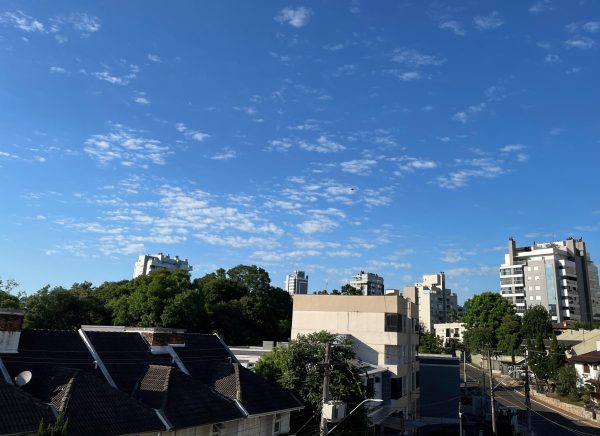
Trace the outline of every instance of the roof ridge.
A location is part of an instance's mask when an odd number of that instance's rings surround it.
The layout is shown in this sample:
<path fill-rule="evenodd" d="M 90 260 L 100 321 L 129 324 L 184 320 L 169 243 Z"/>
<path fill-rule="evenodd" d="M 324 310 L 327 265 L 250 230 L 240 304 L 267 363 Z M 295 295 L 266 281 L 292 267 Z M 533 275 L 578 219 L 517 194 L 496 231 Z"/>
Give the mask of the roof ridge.
<path fill-rule="evenodd" d="M 236 399 L 240 401 L 242 401 L 242 389 L 240 375 L 239 363 L 232 363 L 234 369 L 236 385 Z"/>
<path fill-rule="evenodd" d="M 79 374 L 79 371 L 73 369 L 73 371 L 68 382 L 63 390 L 64 394 L 60 401 L 58 410 L 61 412 L 65 412 L 71 397 L 72 392 L 75 381 Z"/>

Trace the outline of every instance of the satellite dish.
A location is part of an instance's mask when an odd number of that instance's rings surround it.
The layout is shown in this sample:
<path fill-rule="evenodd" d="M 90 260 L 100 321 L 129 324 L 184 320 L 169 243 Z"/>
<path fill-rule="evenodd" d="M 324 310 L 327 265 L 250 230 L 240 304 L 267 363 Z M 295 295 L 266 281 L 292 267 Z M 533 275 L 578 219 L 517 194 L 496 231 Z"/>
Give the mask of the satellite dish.
<path fill-rule="evenodd" d="M 30 381 L 32 377 L 32 373 L 29 371 L 22 371 L 22 372 L 18 374 L 15 378 L 15 382 L 18 387 L 24 386 L 26 384 Z"/>

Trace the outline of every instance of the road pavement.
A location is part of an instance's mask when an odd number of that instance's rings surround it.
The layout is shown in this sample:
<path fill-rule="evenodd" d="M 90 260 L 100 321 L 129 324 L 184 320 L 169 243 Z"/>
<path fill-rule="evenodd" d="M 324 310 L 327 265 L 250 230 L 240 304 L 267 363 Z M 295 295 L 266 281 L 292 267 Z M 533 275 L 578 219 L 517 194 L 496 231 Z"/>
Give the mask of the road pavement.
<path fill-rule="evenodd" d="M 600 427 L 590 422 L 575 416 L 570 415 L 565 412 L 556 410 L 532 400 L 531 405 L 531 419 L 533 434 L 537 436 L 547 436 L 600 435 Z M 495 377 L 495 397 L 498 403 L 505 407 L 520 410 L 520 423 L 526 425 L 526 411 L 524 395 L 512 386 L 508 377 Z M 483 382 L 482 370 L 468 363 L 466 367 L 467 387 L 471 392 L 479 392 Z M 486 372 L 486 395 L 489 395 L 489 378 Z M 463 375 L 461 363 L 461 380 Z"/>

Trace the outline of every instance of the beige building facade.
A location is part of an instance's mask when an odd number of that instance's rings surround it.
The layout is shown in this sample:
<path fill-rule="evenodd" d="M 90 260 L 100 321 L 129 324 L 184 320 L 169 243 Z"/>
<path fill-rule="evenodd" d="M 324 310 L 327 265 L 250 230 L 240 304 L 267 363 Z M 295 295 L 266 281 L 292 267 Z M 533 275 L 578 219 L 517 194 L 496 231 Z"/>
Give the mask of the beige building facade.
<path fill-rule="evenodd" d="M 376 378 L 374 385 L 375 398 L 382 399 L 387 413 L 400 412 L 408 419 L 417 419 L 419 415 L 419 367 L 416 358 L 419 340 L 418 331 L 417 306 L 399 295 L 374 296 L 302 295 L 294 295 L 294 302 L 292 328 L 292 338 L 324 330 L 333 333 L 347 335 L 352 341 L 355 354 L 359 360 L 384 369 L 384 374 Z"/>
<path fill-rule="evenodd" d="M 404 287 L 403 296 L 418 305 L 418 315 L 419 321 L 428 332 L 433 332 L 435 323 L 445 323 L 450 321 L 453 313 L 460 310 L 457 301 L 457 295 L 446 288 L 445 273 L 441 272 L 437 274 L 423 275 L 423 281 Z"/>

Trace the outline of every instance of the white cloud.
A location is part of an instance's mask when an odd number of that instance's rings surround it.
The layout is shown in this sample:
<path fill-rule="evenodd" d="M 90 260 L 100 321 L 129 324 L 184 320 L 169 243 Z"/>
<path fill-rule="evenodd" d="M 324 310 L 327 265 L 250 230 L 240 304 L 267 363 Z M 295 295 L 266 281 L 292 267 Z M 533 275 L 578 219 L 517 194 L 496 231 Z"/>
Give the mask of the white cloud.
<path fill-rule="evenodd" d="M 542 0 L 537 2 L 530 6 L 530 8 L 528 9 L 530 13 L 535 14 L 536 14 L 552 10 L 552 4 L 550 0 Z"/>
<path fill-rule="evenodd" d="M 250 247 L 268 249 L 276 247 L 278 244 L 276 239 L 259 237 L 255 236 L 245 237 L 237 235 L 218 235 L 207 233 L 199 233 L 193 236 L 212 245 L 227 246 L 235 248 Z"/>
<path fill-rule="evenodd" d="M 51 19 L 53 25 L 50 30 L 51 34 L 61 30 L 61 26 L 65 24 L 69 24 L 76 30 L 85 36 L 87 36 L 100 30 L 101 26 L 100 21 L 98 17 L 89 15 L 86 12 L 72 13 L 68 15 L 60 15 Z"/>
<path fill-rule="evenodd" d="M 305 234 L 311 234 L 316 233 L 327 232 L 334 229 L 340 225 L 329 217 L 325 216 L 318 216 L 318 215 L 310 219 L 303 222 L 297 226 L 300 231 Z"/>
<path fill-rule="evenodd" d="M 147 58 L 149 61 L 158 63 L 162 62 L 159 56 L 151 53 L 147 55 Z"/>
<path fill-rule="evenodd" d="M 43 23 L 32 17 L 25 14 L 22 11 L 18 10 L 14 12 L 5 12 L 0 15 L 0 23 L 12 25 L 14 27 L 18 29 L 29 33 L 34 32 L 45 33 L 45 27 Z"/>
<path fill-rule="evenodd" d="M 545 62 L 548 63 L 557 63 L 561 61 L 559 55 L 555 54 L 547 54 L 545 58 Z"/>
<path fill-rule="evenodd" d="M 128 167 L 133 166 L 147 168 L 149 163 L 161 165 L 166 163 L 166 158 L 170 153 L 168 146 L 163 146 L 159 140 L 153 139 L 148 139 L 142 136 L 136 131 L 119 124 L 114 124 L 110 133 L 92 135 L 85 142 L 86 146 L 84 150 L 89 156 L 98 161 L 101 165 L 106 165 L 114 161 Z"/>
<path fill-rule="evenodd" d="M 338 51 L 343 49 L 344 47 L 344 45 L 340 43 L 336 44 L 327 44 L 322 47 L 324 49 L 330 51 Z"/>
<path fill-rule="evenodd" d="M 476 267 L 470 268 L 464 267 L 460 268 L 446 269 L 445 274 L 449 277 L 457 277 L 480 276 L 497 276 L 498 272 L 498 266 L 491 266 L 481 265 Z"/>
<path fill-rule="evenodd" d="M 180 122 L 175 125 L 176 130 L 188 137 L 196 141 L 201 142 L 211 137 L 211 135 L 207 133 L 203 132 L 199 130 L 193 130 L 189 129 L 186 125 Z"/>
<path fill-rule="evenodd" d="M 573 33 L 583 32 L 594 33 L 600 31 L 600 21 L 590 21 L 585 23 L 579 22 L 574 22 L 569 24 L 565 26 L 566 32 Z"/>
<path fill-rule="evenodd" d="M 60 74 L 69 75 L 70 73 L 69 71 L 62 67 L 56 66 L 51 66 L 49 70 L 52 73 L 56 74 Z"/>
<path fill-rule="evenodd" d="M 569 48 L 573 48 L 583 50 L 587 50 L 593 48 L 597 43 L 591 38 L 587 36 L 575 36 L 575 37 L 567 40 L 563 43 Z"/>
<path fill-rule="evenodd" d="M 452 30 L 455 34 L 460 36 L 464 36 L 466 33 L 463 26 L 459 21 L 451 20 L 446 20 L 448 21 L 443 21 L 437 26 L 441 29 L 448 30 L 446 29 Z"/>
<path fill-rule="evenodd" d="M 236 151 L 230 148 L 225 148 L 220 152 L 212 156 L 211 159 L 216 160 L 228 160 L 233 159 L 237 157 L 237 155 Z"/>
<path fill-rule="evenodd" d="M 147 97 L 143 95 L 138 95 L 134 100 L 134 102 L 139 103 L 137 104 L 147 105 L 151 104 L 151 102 Z"/>
<path fill-rule="evenodd" d="M 376 165 L 378 163 L 374 160 L 368 159 L 363 159 L 359 160 L 353 160 L 340 163 L 340 166 L 343 172 L 354 174 L 356 175 L 367 176 L 371 174 L 372 170 Z"/>
<path fill-rule="evenodd" d="M 286 138 L 282 138 L 282 139 L 271 140 L 265 149 L 268 151 L 278 151 L 283 152 L 287 151 L 291 148 L 293 144 L 292 140 Z"/>
<path fill-rule="evenodd" d="M 497 11 L 495 11 L 487 15 L 481 16 L 476 16 L 473 20 L 474 25 L 478 30 L 483 31 L 496 29 L 504 24 L 504 22 L 500 15 Z"/>
<path fill-rule="evenodd" d="M 402 176 L 404 173 L 417 171 L 418 170 L 428 170 L 433 169 L 438 167 L 438 163 L 434 161 L 430 160 L 411 157 L 406 156 L 399 159 L 398 170 L 393 173 L 398 176 Z"/>
<path fill-rule="evenodd" d="M 446 59 L 440 58 L 434 55 L 429 55 L 423 54 L 414 49 L 404 48 L 398 48 L 393 51 L 391 59 L 393 61 L 409 67 L 432 66 L 439 66 L 446 62 Z"/>
<path fill-rule="evenodd" d="M 100 80 L 105 81 L 114 85 L 118 85 L 123 86 L 128 85 L 132 80 L 136 78 L 139 71 L 139 67 L 135 65 L 122 62 L 129 71 L 125 74 L 121 75 L 117 75 L 107 70 L 92 73 L 92 77 L 93 76 Z"/>
<path fill-rule="evenodd" d="M 511 153 L 522 150 L 526 147 L 522 144 L 508 144 L 499 149 L 501 150 L 500 151 L 504 153 Z"/>
<path fill-rule="evenodd" d="M 465 124 L 475 116 L 475 114 L 482 112 L 486 108 L 487 104 L 486 102 L 481 102 L 481 103 L 474 105 L 469 106 L 469 107 L 462 111 L 458 112 L 453 115 L 452 119 L 461 123 Z"/>
<path fill-rule="evenodd" d="M 343 151 L 346 147 L 330 139 L 323 135 L 322 135 L 317 138 L 316 143 L 309 143 L 302 141 L 299 143 L 299 147 L 307 151 L 314 151 L 320 153 L 329 153 Z"/>
<path fill-rule="evenodd" d="M 462 250 L 456 249 L 449 249 L 442 252 L 443 256 L 441 258 L 442 261 L 449 263 L 455 263 L 465 259 L 465 258 L 462 254 Z"/>
<path fill-rule="evenodd" d="M 249 106 L 242 107 L 234 106 L 233 109 L 237 111 L 243 112 L 250 116 L 255 116 L 257 113 L 257 111 L 255 107 Z"/>
<path fill-rule="evenodd" d="M 307 8 L 303 7 L 291 8 L 293 7 L 286 7 L 279 12 L 274 18 L 278 22 L 283 24 L 286 23 L 294 27 L 299 28 L 307 25 L 313 15 L 313 11 Z"/>
<path fill-rule="evenodd" d="M 436 178 L 436 182 L 440 187 L 448 189 L 455 189 L 461 187 L 467 186 L 471 179 L 484 178 L 494 178 L 503 174 L 507 171 L 501 166 L 501 162 L 488 158 L 478 158 L 480 159 L 462 160 L 458 159 L 454 162 L 461 168 L 445 176 L 440 176 Z"/>
<path fill-rule="evenodd" d="M 422 78 L 421 73 L 417 71 L 406 71 L 395 69 L 388 69 L 383 71 L 384 73 L 392 75 L 396 77 L 400 80 L 404 82 L 408 82 L 418 80 Z"/>

